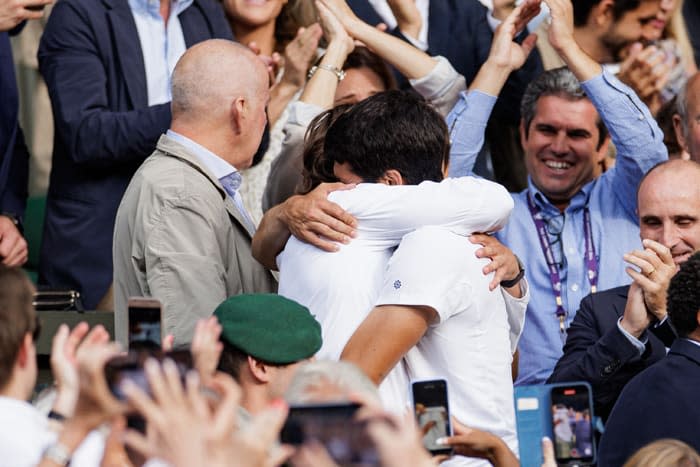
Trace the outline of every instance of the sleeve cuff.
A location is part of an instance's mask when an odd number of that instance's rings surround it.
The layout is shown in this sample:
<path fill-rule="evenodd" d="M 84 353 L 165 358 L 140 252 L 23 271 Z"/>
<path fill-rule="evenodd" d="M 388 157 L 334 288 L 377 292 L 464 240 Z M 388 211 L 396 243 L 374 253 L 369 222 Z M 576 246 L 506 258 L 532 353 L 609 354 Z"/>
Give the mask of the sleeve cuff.
<path fill-rule="evenodd" d="M 459 75 L 446 58 L 439 56 L 435 56 L 436 64 L 432 70 L 426 75 L 420 78 L 408 80 L 414 89 L 427 100 L 431 100 L 444 94 L 445 90 L 451 86 L 453 81 L 458 79 Z M 436 88 L 435 84 L 442 84 Z"/>
<path fill-rule="evenodd" d="M 324 110 L 321 107 L 300 101 L 293 102 L 289 109 L 288 123 L 308 127 L 312 120 Z"/>
<path fill-rule="evenodd" d="M 638 339 L 626 331 L 621 325 L 622 317 L 618 319 L 617 324 L 618 329 L 634 346 L 638 351 L 640 356 L 645 352 L 648 339 L 643 333 L 642 335 L 642 339 Z"/>

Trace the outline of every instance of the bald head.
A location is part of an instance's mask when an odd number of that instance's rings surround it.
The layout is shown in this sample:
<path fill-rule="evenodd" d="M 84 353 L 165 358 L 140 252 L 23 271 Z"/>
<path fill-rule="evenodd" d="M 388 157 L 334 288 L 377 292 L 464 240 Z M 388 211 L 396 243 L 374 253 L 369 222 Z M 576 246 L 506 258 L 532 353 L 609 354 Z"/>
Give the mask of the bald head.
<path fill-rule="evenodd" d="M 670 249 L 676 265 L 686 261 L 691 254 L 700 248 L 700 164 L 693 161 L 675 159 L 658 165 L 648 172 L 640 184 L 638 195 L 638 208 L 640 224 L 640 234 L 642 239 L 652 239 L 664 245 Z"/>
<path fill-rule="evenodd" d="M 253 100 L 268 88 L 267 72 L 263 63 L 255 54 L 246 47 L 229 40 L 213 39 L 199 43 L 188 49 L 178 62 L 172 75 L 172 108 L 173 120 L 206 120 L 210 121 L 227 116 L 229 110 L 231 99 L 240 96 Z"/>

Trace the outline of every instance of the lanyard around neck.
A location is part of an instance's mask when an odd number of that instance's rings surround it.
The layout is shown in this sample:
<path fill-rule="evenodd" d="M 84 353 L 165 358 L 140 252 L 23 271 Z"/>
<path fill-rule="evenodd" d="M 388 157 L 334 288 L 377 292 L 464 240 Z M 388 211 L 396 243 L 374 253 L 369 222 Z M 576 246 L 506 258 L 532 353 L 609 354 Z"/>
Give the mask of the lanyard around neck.
<path fill-rule="evenodd" d="M 546 224 L 539 207 L 535 204 L 532 192 L 528 190 L 527 197 L 528 207 L 532 218 L 535 224 L 540 244 L 545 257 L 548 268 L 549 275 L 557 309 L 556 314 L 559 320 L 561 334 L 565 333 L 565 320 L 567 313 L 563 305 L 562 292 L 562 283 L 559 268 L 556 262 L 552 246 L 547 231 Z M 597 292 L 598 274 L 598 262 L 596 256 L 592 235 L 592 225 L 589 210 L 587 206 L 584 209 L 585 262 L 588 281 L 590 285 L 591 293 Z"/>

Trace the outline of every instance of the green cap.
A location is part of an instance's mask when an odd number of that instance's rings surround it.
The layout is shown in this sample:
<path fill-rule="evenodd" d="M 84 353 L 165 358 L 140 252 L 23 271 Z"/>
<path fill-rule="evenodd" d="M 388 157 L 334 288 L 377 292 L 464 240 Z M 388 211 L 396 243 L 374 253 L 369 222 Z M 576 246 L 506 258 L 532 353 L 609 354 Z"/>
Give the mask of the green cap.
<path fill-rule="evenodd" d="M 238 348 L 252 357 L 274 364 L 288 364 L 310 358 L 320 349 L 322 342 L 320 325 L 306 307 L 282 296 L 274 294 L 243 294 L 228 298 L 218 306 L 214 313 L 222 327 L 221 339 Z"/>

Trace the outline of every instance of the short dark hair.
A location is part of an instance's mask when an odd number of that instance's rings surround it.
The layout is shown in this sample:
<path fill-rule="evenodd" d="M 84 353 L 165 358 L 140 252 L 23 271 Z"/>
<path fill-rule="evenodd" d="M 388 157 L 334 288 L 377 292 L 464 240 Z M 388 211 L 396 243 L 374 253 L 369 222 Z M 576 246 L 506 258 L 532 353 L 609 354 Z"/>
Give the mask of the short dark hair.
<path fill-rule="evenodd" d="M 698 314 L 700 311 L 700 251 L 690 257 L 685 263 L 681 264 L 680 269 L 671 280 L 668 290 L 667 297 L 667 307 L 669 317 L 679 336 L 684 338 L 698 329 Z"/>
<path fill-rule="evenodd" d="M 573 5 L 574 23 L 575 26 L 582 26 L 586 24 L 591 11 L 595 5 L 599 4 L 601 0 L 572 0 Z M 638 8 L 642 0 L 615 0 L 613 6 L 613 17 L 615 21 L 619 20 L 626 12 Z"/>
<path fill-rule="evenodd" d="M 0 390 L 5 388 L 10 381 L 15 363 L 24 339 L 27 333 L 33 333 L 38 325 L 33 304 L 34 287 L 23 270 L 17 267 L 9 267 L 0 265 Z"/>
<path fill-rule="evenodd" d="M 232 344 L 225 339 L 221 338 L 220 341 L 223 345 L 223 347 L 217 367 L 217 370 L 227 374 L 234 378 L 236 382 L 240 383 L 241 368 L 247 363 L 248 358 L 250 355 L 238 347 Z M 272 363 L 253 357 L 256 360 L 266 365 L 281 368 L 287 366 L 286 364 L 278 364 Z"/>
<path fill-rule="evenodd" d="M 337 118 L 327 131 L 324 146 L 325 157 L 334 163 L 348 163 L 356 175 L 366 182 L 377 182 L 387 170 L 398 170 L 406 184 L 418 184 L 425 180 L 438 181 L 443 179 L 443 167 L 449 159 L 449 136 L 445 121 L 426 101 L 413 93 L 402 91 L 387 91 L 372 96 L 358 103 Z"/>

